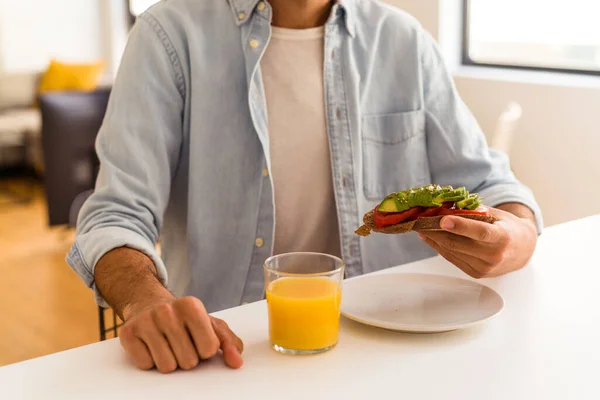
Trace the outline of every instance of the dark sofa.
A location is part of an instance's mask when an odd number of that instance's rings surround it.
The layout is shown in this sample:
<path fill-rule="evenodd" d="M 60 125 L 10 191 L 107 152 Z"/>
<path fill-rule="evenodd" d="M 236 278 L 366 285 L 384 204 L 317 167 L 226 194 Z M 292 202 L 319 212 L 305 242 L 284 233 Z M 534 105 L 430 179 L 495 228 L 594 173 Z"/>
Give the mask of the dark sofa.
<path fill-rule="evenodd" d="M 49 226 L 68 225 L 74 226 L 79 209 L 94 187 L 99 165 L 94 146 L 96 138 L 105 114 L 111 89 L 106 88 L 90 92 L 56 92 L 42 95 L 39 100 L 42 117 L 42 142 L 44 161 L 44 182 L 48 208 Z"/>

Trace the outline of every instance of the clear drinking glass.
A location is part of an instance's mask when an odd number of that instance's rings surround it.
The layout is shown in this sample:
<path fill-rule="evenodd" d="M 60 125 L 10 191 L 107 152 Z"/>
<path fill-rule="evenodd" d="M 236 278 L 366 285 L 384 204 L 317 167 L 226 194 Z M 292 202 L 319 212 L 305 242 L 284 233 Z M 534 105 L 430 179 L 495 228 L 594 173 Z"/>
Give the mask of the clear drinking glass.
<path fill-rule="evenodd" d="M 317 253 L 289 253 L 271 257 L 265 263 L 265 280 L 269 319 L 270 340 L 273 348 L 281 353 L 299 355 L 323 353 L 335 347 L 338 341 L 342 284 L 344 265 L 342 260 L 334 256 Z"/>

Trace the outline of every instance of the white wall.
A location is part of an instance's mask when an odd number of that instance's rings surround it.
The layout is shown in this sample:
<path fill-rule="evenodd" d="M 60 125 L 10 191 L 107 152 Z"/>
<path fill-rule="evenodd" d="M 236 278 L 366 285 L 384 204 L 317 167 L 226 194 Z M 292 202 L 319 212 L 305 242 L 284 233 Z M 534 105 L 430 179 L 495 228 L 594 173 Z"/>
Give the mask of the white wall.
<path fill-rule="evenodd" d="M 71 62 L 94 61 L 105 58 L 100 16 L 100 4 L 106 0 L 0 0 L 0 71 L 10 72 L 43 70 L 52 57 Z"/>
<path fill-rule="evenodd" d="M 417 18 L 420 22 L 433 36 L 437 38 L 439 34 L 439 30 L 440 26 L 438 8 L 439 10 L 439 0 L 383 0 L 387 3 L 399 7 Z"/>
<path fill-rule="evenodd" d="M 511 101 L 517 101 L 523 107 L 524 115 L 517 129 L 515 140 L 511 153 L 511 161 L 516 175 L 534 191 L 543 210 L 547 226 L 582 217 L 600 213 L 600 157 L 596 149 L 600 149 L 600 78 L 526 72 L 503 71 L 475 68 L 456 68 L 451 59 L 451 67 L 455 67 L 455 80 L 458 90 L 488 136 L 493 132 L 498 118 L 504 107 Z M 446 54 L 455 54 L 460 49 L 453 40 L 447 40 L 446 33 L 455 34 L 460 31 L 460 22 L 444 8 L 440 8 L 441 0 L 388 0 L 388 2 L 401 7 L 415 16 L 440 40 Z M 447 7 L 453 0 L 444 0 L 443 7 Z"/>
<path fill-rule="evenodd" d="M 553 224 L 600 213 L 600 158 L 597 153 L 600 148 L 600 88 L 587 88 L 536 84 L 464 77 L 457 77 L 456 81 L 459 91 L 478 119 L 485 132 L 491 132 L 502 109 L 510 101 L 515 100 L 523 106 L 524 116 L 517 129 L 514 146 L 511 152 L 511 161 L 516 175 L 533 189 L 543 209 L 547 225 Z"/>
<path fill-rule="evenodd" d="M 101 4 L 102 35 L 104 43 L 104 53 L 107 66 L 107 75 L 113 78 L 118 69 L 127 40 L 129 31 L 129 14 L 124 0 L 99 0 Z"/>
<path fill-rule="evenodd" d="M 124 0 L 0 0 L 0 72 L 40 71 L 45 69 L 50 59 L 55 58 L 68 62 L 93 62 L 101 60 L 106 62 L 106 80 L 112 79 L 118 67 L 128 36 L 129 24 L 126 4 Z"/>

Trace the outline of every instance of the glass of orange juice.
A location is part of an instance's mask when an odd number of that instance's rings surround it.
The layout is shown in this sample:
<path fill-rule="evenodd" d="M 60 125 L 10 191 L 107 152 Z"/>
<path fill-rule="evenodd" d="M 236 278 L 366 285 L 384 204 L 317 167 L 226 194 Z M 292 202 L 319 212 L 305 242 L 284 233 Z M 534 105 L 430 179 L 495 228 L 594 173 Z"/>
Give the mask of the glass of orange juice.
<path fill-rule="evenodd" d="M 338 341 L 340 317 L 341 289 L 344 267 L 343 261 L 335 256 L 317 253 L 289 253 L 270 257 L 265 264 L 266 299 L 268 305 L 270 340 L 274 349 L 284 354 L 302 355 L 323 353 L 335 347 Z"/>

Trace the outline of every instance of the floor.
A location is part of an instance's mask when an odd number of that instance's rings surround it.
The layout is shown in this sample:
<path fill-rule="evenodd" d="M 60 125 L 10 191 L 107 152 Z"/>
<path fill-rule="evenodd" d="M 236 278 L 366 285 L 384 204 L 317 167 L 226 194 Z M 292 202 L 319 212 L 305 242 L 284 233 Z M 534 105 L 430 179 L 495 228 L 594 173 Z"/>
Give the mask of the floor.
<path fill-rule="evenodd" d="M 99 340 L 98 313 L 92 294 L 65 262 L 65 255 L 73 241 L 74 233 L 63 228 L 47 228 L 45 201 L 41 187 L 36 187 L 34 199 L 29 205 L 5 205 L 6 197 L 0 196 L 0 366 L 6 365 L 92 343 Z"/>

